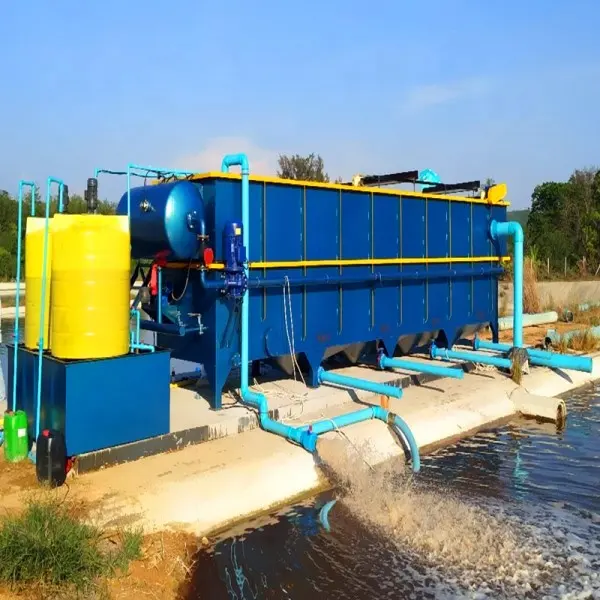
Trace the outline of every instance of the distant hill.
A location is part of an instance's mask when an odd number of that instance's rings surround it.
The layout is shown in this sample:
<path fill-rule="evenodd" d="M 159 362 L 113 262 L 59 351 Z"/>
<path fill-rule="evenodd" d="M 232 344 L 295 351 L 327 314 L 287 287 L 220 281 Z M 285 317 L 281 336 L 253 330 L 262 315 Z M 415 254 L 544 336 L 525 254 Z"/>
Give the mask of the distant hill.
<path fill-rule="evenodd" d="M 529 209 L 520 210 L 508 211 L 508 220 L 514 220 L 520 223 L 523 228 L 526 226 L 528 218 L 529 213 Z"/>

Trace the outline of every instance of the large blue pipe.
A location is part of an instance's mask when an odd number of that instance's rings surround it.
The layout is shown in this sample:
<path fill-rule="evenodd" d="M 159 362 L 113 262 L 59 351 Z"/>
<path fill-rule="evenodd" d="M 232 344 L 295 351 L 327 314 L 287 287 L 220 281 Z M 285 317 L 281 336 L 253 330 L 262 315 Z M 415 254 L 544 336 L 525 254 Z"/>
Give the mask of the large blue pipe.
<path fill-rule="evenodd" d="M 532 348 L 527 349 L 531 363 L 540 366 L 547 366 L 551 368 L 569 369 L 591 373 L 593 366 L 593 362 L 590 357 L 580 356 L 574 356 L 550 352 Z M 474 350 L 485 349 L 494 350 L 500 352 L 509 352 L 512 348 L 510 344 L 495 343 L 475 337 L 473 344 Z"/>
<path fill-rule="evenodd" d="M 403 280 L 424 280 L 482 276 L 503 273 L 504 269 L 500 267 L 484 267 L 458 271 L 453 270 L 438 272 L 424 272 L 411 273 L 401 272 L 393 274 L 386 274 L 374 273 L 367 275 L 351 277 L 345 276 L 328 276 L 288 278 L 266 279 L 258 277 L 250 277 L 248 281 L 248 287 L 253 289 L 258 288 L 283 287 L 284 285 L 295 286 L 307 286 L 351 284 L 373 284 Z M 200 284 L 206 289 L 215 289 L 222 290 L 226 288 L 226 283 L 221 279 L 210 280 L 206 278 L 206 270 L 200 270 Z"/>
<path fill-rule="evenodd" d="M 360 379 L 326 371 L 320 366 L 318 373 L 318 379 L 319 383 L 329 383 L 340 386 L 353 388 L 378 394 L 396 398 L 401 398 L 403 393 L 401 388 L 367 380 Z"/>
<path fill-rule="evenodd" d="M 16 277 L 15 317 L 14 330 L 14 337 L 15 349 L 13 369 L 12 411 L 16 411 L 17 393 L 17 369 L 19 336 L 20 289 L 21 273 L 21 259 L 22 237 L 22 210 L 24 189 L 29 187 L 31 189 L 32 211 L 32 216 L 35 211 L 35 202 L 36 184 L 30 181 L 22 180 L 19 182 L 18 195 L 17 252 Z"/>
<path fill-rule="evenodd" d="M 430 351 L 432 358 L 439 358 L 443 360 L 463 360 L 476 363 L 485 364 L 506 369 L 511 369 L 511 359 L 485 354 L 477 354 L 471 351 L 457 351 L 440 348 L 433 344 Z"/>
<path fill-rule="evenodd" d="M 523 346 L 523 253 L 524 237 L 521 225 L 517 221 L 500 222 L 493 220 L 490 226 L 490 236 L 495 240 L 502 236 L 512 236 L 514 241 L 514 255 L 513 266 L 514 273 L 513 290 L 514 298 L 513 303 L 514 307 L 513 340 L 513 346 L 520 348 Z"/>
<path fill-rule="evenodd" d="M 317 435 L 308 429 L 296 428 L 276 421 L 270 418 L 267 401 L 264 395 L 250 390 L 248 385 L 249 369 L 249 290 L 246 289 L 242 298 L 241 339 L 240 394 L 244 402 L 257 409 L 260 426 L 266 431 L 279 435 L 302 446 L 310 452 L 315 452 Z M 245 154 L 226 155 L 222 162 L 222 171 L 227 172 L 231 166 L 241 166 L 243 246 L 245 246 L 247 259 L 251 257 L 250 250 L 249 187 L 249 167 L 248 160 Z M 417 472 L 420 468 L 420 460 L 416 443 L 407 425 L 397 416 L 393 422 L 404 435 L 408 442 L 411 449 L 413 471 Z M 381 407 L 373 407 L 370 414 L 380 418 L 385 414 L 383 421 L 387 421 L 389 413 Z M 347 414 L 330 421 L 332 429 L 344 425 L 345 420 L 349 419 Z M 364 411 L 356 411 L 361 413 L 361 421 L 370 418 L 369 413 Z M 248 262 L 243 267 L 248 277 Z"/>
<path fill-rule="evenodd" d="M 379 420 L 399 430 L 405 439 L 411 453 L 412 469 L 415 473 L 420 471 L 420 456 L 418 446 L 413 434 L 406 422 L 397 415 L 378 405 L 373 405 L 367 408 L 341 415 L 298 428 L 301 434 L 302 444 L 310 453 L 315 451 L 318 436 L 353 424 L 373 419 Z"/>
<path fill-rule="evenodd" d="M 390 358 L 381 353 L 378 360 L 379 367 L 382 369 L 392 368 L 390 369 L 401 369 L 425 373 L 437 376 L 454 378 L 459 379 L 463 379 L 464 375 L 464 370 L 450 367 L 442 367 L 435 365 L 420 363 L 416 363 L 412 361 L 403 360 L 395 358 Z"/>
<path fill-rule="evenodd" d="M 388 274 L 372 273 L 368 275 L 356 276 L 327 276 L 307 277 L 266 279 L 254 276 L 249 278 L 247 285 L 251 288 L 283 287 L 284 285 L 297 286 L 356 284 L 392 282 L 402 280 L 424 280 L 458 278 L 490 275 L 504 272 L 503 267 L 479 267 L 461 271 L 454 270 L 440 271 L 426 271 L 409 273 L 403 272 Z"/>

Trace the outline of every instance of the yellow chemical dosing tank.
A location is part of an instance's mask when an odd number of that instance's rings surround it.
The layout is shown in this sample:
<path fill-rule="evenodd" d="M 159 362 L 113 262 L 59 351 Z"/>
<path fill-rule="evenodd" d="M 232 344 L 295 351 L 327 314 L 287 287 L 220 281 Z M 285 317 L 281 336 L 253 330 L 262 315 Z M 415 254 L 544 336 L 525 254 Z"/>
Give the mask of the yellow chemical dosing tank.
<path fill-rule="evenodd" d="M 78 215 L 57 214 L 54 218 L 52 253 L 51 342 L 51 355 L 63 359 L 82 359 L 107 358 L 126 354 L 129 348 L 130 298 L 130 236 L 127 216 L 97 215 L 92 214 Z"/>
<path fill-rule="evenodd" d="M 45 217 L 28 217 L 26 223 L 25 246 L 25 284 L 26 288 L 25 303 L 25 311 L 24 344 L 27 349 L 38 349 L 40 334 L 41 298 L 43 275 L 43 259 L 45 231 Z M 49 346 L 49 334 L 51 285 L 51 267 L 53 219 L 49 219 L 46 271 L 45 302 L 44 320 L 45 324 L 43 349 L 47 350 Z"/>

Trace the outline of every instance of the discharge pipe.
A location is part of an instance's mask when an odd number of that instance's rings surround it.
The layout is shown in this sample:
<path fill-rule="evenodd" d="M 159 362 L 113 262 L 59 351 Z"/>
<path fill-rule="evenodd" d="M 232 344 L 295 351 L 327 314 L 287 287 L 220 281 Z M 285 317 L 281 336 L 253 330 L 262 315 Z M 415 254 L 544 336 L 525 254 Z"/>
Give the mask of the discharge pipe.
<path fill-rule="evenodd" d="M 300 428 L 296 428 L 276 421 L 270 417 L 267 400 L 264 395 L 249 389 L 249 291 L 246 287 L 242 298 L 241 336 L 240 394 L 243 402 L 257 409 L 260 426 L 266 431 L 274 433 L 300 445 L 311 453 L 316 450 L 317 433 L 312 429 L 328 431 L 350 424 L 373 418 L 377 418 L 386 422 L 391 421 L 404 435 L 410 448 L 413 472 L 420 471 L 420 458 L 417 444 L 408 426 L 397 416 L 391 417 L 391 413 L 379 406 L 375 406 L 337 417 L 334 419 Z M 228 173 L 230 166 L 241 166 L 242 218 L 242 238 L 246 251 L 247 260 L 244 264 L 245 275 L 248 276 L 248 262 L 250 258 L 249 180 L 249 164 L 246 154 L 234 154 L 224 156 L 222 163 L 222 171 Z M 319 381 L 331 381 L 335 379 L 343 385 L 352 385 L 361 380 L 339 376 L 335 378 L 327 376 L 323 377 L 323 370 L 319 369 Z M 398 388 L 379 385 L 378 389 L 384 388 L 386 392 L 394 394 L 398 397 Z"/>
<path fill-rule="evenodd" d="M 592 372 L 593 364 L 591 357 L 570 355 L 551 352 L 528 347 L 526 349 L 531 363 L 540 366 L 546 366 L 551 368 L 570 369 L 590 373 Z M 509 352 L 512 348 L 510 344 L 495 343 L 480 339 L 476 336 L 473 342 L 473 346 L 474 350 L 484 349 L 493 350 L 501 352 Z M 598 333 L 600 336 L 600 327 Z"/>
<path fill-rule="evenodd" d="M 20 293 L 21 271 L 22 228 L 22 211 L 24 188 L 31 188 L 32 216 L 35 212 L 35 205 L 36 183 L 31 181 L 22 180 L 19 182 L 18 195 L 18 221 L 17 226 L 18 230 L 17 243 L 16 285 L 15 308 L 14 339 L 15 348 L 13 370 L 12 405 L 12 411 L 16 412 L 17 394 L 17 376 L 18 348 L 20 335 L 19 330 Z"/>
<path fill-rule="evenodd" d="M 511 359 L 500 357 L 489 354 L 478 354 L 471 351 L 456 351 L 438 347 L 434 344 L 432 344 L 430 351 L 432 359 L 439 358 L 443 360 L 463 360 L 474 363 L 485 364 L 506 369 L 511 369 Z"/>
<path fill-rule="evenodd" d="M 400 369 L 419 372 L 429 374 L 436 376 L 447 377 L 459 379 L 463 379 L 464 373 L 463 369 L 458 369 L 451 367 L 440 367 L 436 365 L 427 364 L 394 358 L 389 358 L 382 352 L 379 353 L 378 364 L 381 369 Z"/>
<path fill-rule="evenodd" d="M 512 236 L 514 243 L 514 257 L 513 262 L 514 266 L 513 297 L 514 322 L 513 329 L 513 346 L 520 348 L 523 346 L 523 253 L 524 237 L 521 225 L 517 221 L 500 222 L 493 220 L 490 225 L 490 234 L 493 240 L 496 240 L 500 237 Z"/>

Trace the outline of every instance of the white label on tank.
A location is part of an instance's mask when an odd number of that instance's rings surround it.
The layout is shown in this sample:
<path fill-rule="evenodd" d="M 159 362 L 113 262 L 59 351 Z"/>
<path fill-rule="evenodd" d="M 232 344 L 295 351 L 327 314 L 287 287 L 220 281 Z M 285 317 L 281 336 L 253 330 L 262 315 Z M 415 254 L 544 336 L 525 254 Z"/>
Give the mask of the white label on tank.
<path fill-rule="evenodd" d="M 19 428 L 17 432 L 18 438 L 22 438 L 26 436 L 27 435 L 27 431 L 26 428 Z"/>

